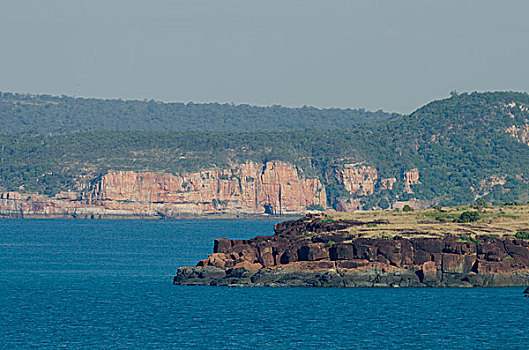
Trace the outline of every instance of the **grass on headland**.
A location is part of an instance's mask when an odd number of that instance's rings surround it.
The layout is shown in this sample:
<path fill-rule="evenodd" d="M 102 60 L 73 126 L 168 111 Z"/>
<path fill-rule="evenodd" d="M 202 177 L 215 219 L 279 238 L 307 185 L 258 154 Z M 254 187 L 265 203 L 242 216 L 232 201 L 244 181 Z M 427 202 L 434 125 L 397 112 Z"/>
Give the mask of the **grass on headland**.
<path fill-rule="evenodd" d="M 350 213 L 332 212 L 321 213 L 322 222 L 329 222 L 343 220 L 352 220 L 367 223 L 363 225 L 354 225 L 341 230 L 350 233 L 352 238 L 356 237 L 375 238 L 391 238 L 398 236 L 413 238 L 426 237 L 437 238 L 452 235 L 458 236 L 464 240 L 475 241 L 475 237 L 483 235 L 500 238 L 506 235 L 515 236 L 519 238 L 529 239 L 529 205 L 519 205 L 483 207 L 468 206 L 450 207 L 409 211 L 408 212 L 391 210 Z M 374 225 L 372 221 L 383 222 Z"/>

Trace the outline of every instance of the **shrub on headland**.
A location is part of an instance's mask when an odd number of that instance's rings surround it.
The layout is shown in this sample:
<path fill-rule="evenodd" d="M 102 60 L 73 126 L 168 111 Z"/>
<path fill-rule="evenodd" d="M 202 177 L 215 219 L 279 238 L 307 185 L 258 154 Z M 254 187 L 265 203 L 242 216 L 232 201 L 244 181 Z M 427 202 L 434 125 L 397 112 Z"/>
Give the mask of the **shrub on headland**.
<path fill-rule="evenodd" d="M 527 230 L 521 230 L 523 231 L 518 231 L 515 235 L 516 238 L 525 239 L 529 239 L 529 231 Z"/>
<path fill-rule="evenodd" d="M 466 211 L 462 213 L 461 213 L 459 217 L 456 221 L 460 223 L 465 223 L 474 222 L 478 220 L 479 220 L 480 217 L 479 212 L 475 211 Z"/>
<path fill-rule="evenodd" d="M 412 209 L 411 206 L 407 204 L 403 206 L 402 211 L 407 212 L 413 211 L 413 207 Z"/>

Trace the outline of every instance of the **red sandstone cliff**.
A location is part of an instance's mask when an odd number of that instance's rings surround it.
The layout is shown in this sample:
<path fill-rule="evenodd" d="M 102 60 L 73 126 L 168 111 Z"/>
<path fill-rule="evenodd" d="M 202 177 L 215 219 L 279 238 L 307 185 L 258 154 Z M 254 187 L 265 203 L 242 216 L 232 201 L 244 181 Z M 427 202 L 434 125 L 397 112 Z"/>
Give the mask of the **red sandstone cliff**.
<path fill-rule="evenodd" d="M 404 173 L 405 177 L 405 191 L 409 193 L 413 193 L 412 186 L 420 183 L 419 178 L 419 173 L 418 169 L 413 169 Z"/>
<path fill-rule="evenodd" d="M 306 178 L 294 165 L 282 162 L 268 162 L 262 166 L 251 161 L 228 169 L 216 169 L 176 175 L 164 173 L 137 173 L 130 171 L 120 171 L 107 173 L 92 188 L 87 196 L 89 203 L 100 204 L 110 209 L 134 207 L 140 204 L 147 204 L 159 211 L 165 211 L 169 214 L 180 213 L 212 213 L 216 212 L 281 214 L 303 212 L 309 205 L 319 205 L 325 207 L 327 202 L 325 188 L 318 178 Z"/>
<path fill-rule="evenodd" d="M 169 217 L 183 215 L 222 214 L 295 214 L 305 212 L 309 206 L 319 206 L 328 209 L 326 185 L 319 178 L 307 176 L 295 166 L 285 162 L 271 161 L 264 164 L 249 162 L 235 165 L 228 169 L 207 169 L 195 172 L 178 174 L 124 171 L 111 171 L 95 180 L 81 179 L 78 191 L 62 192 L 51 198 L 38 194 L 22 194 L 15 192 L 0 193 L 0 215 L 29 215 L 89 217 L 120 216 L 158 216 Z M 336 206 L 337 210 L 349 212 L 362 209 L 364 200 L 379 190 L 392 190 L 396 182 L 396 178 L 379 179 L 377 168 L 361 163 L 354 163 L 337 167 L 328 181 L 341 185 L 349 195 L 341 199 Z M 419 171 L 415 169 L 405 173 L 405 189 L 411 191 L 411 186 L 418 183 Z"/>
<path fill-rule="evenodd" d="M 378 173 L 376 168 L 362 164 L 356 164 L 345 164 L 343 168 L 344 169 L 336 170 L 336 177 L 339 183 L 342 183 L 345 189 L 350 193 L 360 195 L 360 196 L 373 194 L 375 184 L 378 179 Z"/>

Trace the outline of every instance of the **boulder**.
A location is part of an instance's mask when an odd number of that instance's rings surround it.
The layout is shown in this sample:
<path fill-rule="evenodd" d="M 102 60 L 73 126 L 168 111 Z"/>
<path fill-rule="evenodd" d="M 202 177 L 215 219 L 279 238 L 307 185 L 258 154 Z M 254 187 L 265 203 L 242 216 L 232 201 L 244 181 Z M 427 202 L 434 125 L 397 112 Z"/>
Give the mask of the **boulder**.
<path fill-rule="evenodd" d="M 232 267 L 233 268 L 227 270 L 226 273 L 228 277 L 243 278 L 248 278 L 252 276 L 252 275 L 263 268 L 263 265 L 262 265 L 258 263 L 251 263 L 247 261 L 243 261 L 243 262 L 238 263 Z"/>
<path fill-rule="evenodd" d="M 470 272 L 476 260 L 476 255 L 469 255 L 447 254 L 442 254 L 442 271 L 452 273 L 466 273 Z"/>
<path fill-rule="evenodd" d="M 231 241 L 228 239 L 224 238 L 222 239 L 215 239 L 214 242 L 214 253 L 226 253 L 230 250 L 231 246 Z"/>
<path fill-rule="evenodd" d="M 417 271 L 418 279 L 419 277 L 421 283 L 423 283 L 427 285 L 433 285 L 437 283 L 439 281 L 437 277 L 437 268 L 434 261 L 428 261 L 423 264 L 421 270 Z"/>
<path fill-rule="evenodd" d="M 273 254 L 273 250 L 271 246 L 259 246 L 258 248 L 258 252 L 259 256 L 258 261 L 265 267 L 271 267 L 275 265 L 275 260 Z"/>
<path fill-rule="evenodd" d="M 303 246 L 299 248 L 297 253 L 299 261 L 312 261 L 325 259 L 329 259 L 329 254 L 328 250 L 323 243 L 319 243 L 315 244 L 311 244 Z"/>
<path fill-rule="evenodd" d="M 429 253 L 441 253 L 443 250 L 445 246 L 443 240 L 434 238 L 417 238 L 413 240 L 413 244 L 416 251 L 417 250 L 423 251 Z"/>
<path fill-rule="evenodd" d="M 354 248 L 352 244 L 336 244 L 329 248 L 330 261 L 331 260 L 350 260 L 354 259 Z"/>
<path fill-rule="evenodd" d="M 395 266 L 401 266 L 402 260 L 402 255 L 400 247 L 400 241 L 390 240 L 385 240 L 380 242 L 378 248 L 378 255 L 382 256 L 386 259 L 388 264 Z"/>
<path fill-rule="evenodd" d="M 414 254 L 413 264 L 416 265 L 420 265 L 424 264 L 424 263 L 432 260 L 432 258 L 431 254 L 421 250 L 417 250 Z"/>
<path fill-rule="evenodd" d="M 454 238 L 448 239 L 445 243 L 443 250 L 444 253 L 461 254 L 459 255 L 471 254 L 476 253 L 476 244 L 472 242 L 464 242 L 458 241 Z"/>
<path fill-rule="evenodd" d="M 223 253 L 213 253 L 215 254 L 210 254 L 208 258 L 204 260 L 202 260 L 197 264 L 197 268 L 198 267 L 212 266 L 218 268 L 223 269 L 226 267 L 226 263 L 229 258 Z"/>

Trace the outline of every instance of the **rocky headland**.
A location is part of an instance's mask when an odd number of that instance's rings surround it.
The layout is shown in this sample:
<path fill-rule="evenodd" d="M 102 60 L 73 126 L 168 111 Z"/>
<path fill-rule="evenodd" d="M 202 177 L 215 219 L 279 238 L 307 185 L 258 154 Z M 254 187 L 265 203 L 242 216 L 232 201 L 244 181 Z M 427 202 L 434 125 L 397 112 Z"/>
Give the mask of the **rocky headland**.
<path fill-rule="evenodd" d="M 419 211 L 384 211 L 354 214 L 334 213 L 310 214 L 298 220 L 283 222 L 275 225 L 275 234 L 271 236 L 259 236 L 249 240 L 215 239 L 214 252 L 195 266 L 179 268 L 173 283 L 181 285 L 338 287 L 468 287 L 529 286 L 529 205 L 485 208 L 441 208 Z"/>

